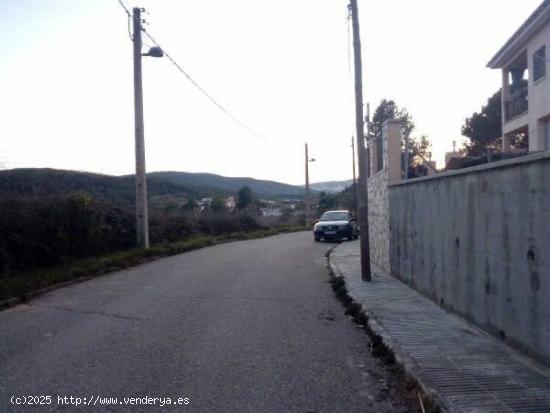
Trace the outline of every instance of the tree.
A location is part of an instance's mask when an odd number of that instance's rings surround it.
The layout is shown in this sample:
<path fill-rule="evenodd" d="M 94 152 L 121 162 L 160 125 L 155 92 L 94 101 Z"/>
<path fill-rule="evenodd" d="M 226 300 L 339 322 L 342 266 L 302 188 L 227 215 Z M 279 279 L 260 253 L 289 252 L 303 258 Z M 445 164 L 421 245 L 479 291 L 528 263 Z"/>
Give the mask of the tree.
<path fill-rule="evenodd" d="M 191 212 L 197 209 L 199 206 L 195 199 L 192 197 L 188 197 L 187 202 L 184 204 L 183 209 L 184 211 Z"/>
<path fill-rule="evenodd" d="M 416 157 L 430 157 L 432 144 L 426 135 L 422 135 L 418 138 L 411 139 L 410 146 L 411 154 L 416 163 L 422 162 Z"/>
<path fill-rule="evenodd" d="M 402 135 L 403 155 L 405 150 L 404 145 L 405 140 L 409 139 L 409 177 L 413 177 L 425 174 L 419 171 L 425 168 L 423 164 L 431 158 L 431 143 L 426 135 L 418 137 L 411 136 L 415 128 L 415 125 L 412 117 L 405 108 L 400 109 L 393 100 L 383 99 L 375 110 L 372 120 L 369 125 L 369 136 L 379 139 L 382 135 L 383 125 L 386 120 L 397 119 L 401 120 Z"/>
<path fill-rule="evenodd" d="M 480 113 L 474 113 L 471 117 L 466 119 L 464 124 L 461 130 L 463 135 L 470 138 L 470 143 L 466 145 L 466 153 L 470 156 L 477 156 L 486 154 L 487 149 L 496 149 L 500 146 L 502 137 L 502 125 L 501 92 L 500 90 L 488 99 L 487 105 L 483 106 Z"/>
<path fill-rule="evenodd" d="M 399 109 L 395 102 L 392 100 L 383 99 L 374 112 L 372 120 L 369 125 L 369 132 L 372 136 L 377 138 L 381 136 L 383 123 L 387 120 L 394 119 L 400 119 L 402 127 L 402 136 L 409 138 L 415 127 L 412 117 L 406 109 Z"/>
<path fill-rule="evenodd" d="M 329 210 L 335 209 L 337 205 L 337 200 L 335 196 L 329 193 L 322 191 L 319 195 L 319 199 L 318 203 L 317 214 L 320 215 L 326 211 Z"/>
<path fill-rule="evenodd" d="M 211 212 L 216 213 L 226 212 L 225 211 L 225 202 L 224 198 L 220 196 L 215 196 L 212 200 L 210 204 L 210 208 Z"/>
<path fill-rule="evenodd" d="M 239 189 L 238 194 L 238 198 L 237 205 L 238 209 L 244 209 L 248 207 L 252 204 L 254 197 L 254 195 L 251 189 L 248 185 L 246 185 Z"/>
<path fill-rule="evenodd" d="M 409 148 L 410 146 L 409 164 L 409 177 L 426 176 L 428 171 L 427 169 L 426 162 L 431 161 L 431 150 L 432 144 L 426 135 L 422 135 L 419 137 L 410 139 Z"/>

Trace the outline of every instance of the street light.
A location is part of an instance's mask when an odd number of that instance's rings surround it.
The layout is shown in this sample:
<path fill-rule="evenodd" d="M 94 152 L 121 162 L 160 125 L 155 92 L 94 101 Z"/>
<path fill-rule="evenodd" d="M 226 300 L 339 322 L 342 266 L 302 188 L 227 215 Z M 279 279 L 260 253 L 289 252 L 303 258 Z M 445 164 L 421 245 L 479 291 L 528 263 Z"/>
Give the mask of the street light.
<path fill-rule="evenodd" d="M 152 46 L 154 47 L 150 47 L 149 52 L 141 54 L 143 55 L 141 56 L 159 57 L 158 58 L 165 56 L 161 48 L 157 46 Z"/>
<path fill-rule="evenodd" d="M 306 142 L 305 147 L 305 203 L 305 227 L 309 227 L 311 221 L 310 218 L 310 207 L 309 186 L 309 162 L 315 162 L 315 158 L 309 158 L 308 151 L 308 145 Z"/>

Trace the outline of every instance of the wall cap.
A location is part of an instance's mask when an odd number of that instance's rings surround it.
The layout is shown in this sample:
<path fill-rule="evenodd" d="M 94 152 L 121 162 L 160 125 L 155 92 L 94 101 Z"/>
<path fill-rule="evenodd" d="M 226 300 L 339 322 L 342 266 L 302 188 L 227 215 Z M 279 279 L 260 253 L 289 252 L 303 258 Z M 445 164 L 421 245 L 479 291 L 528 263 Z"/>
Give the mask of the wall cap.
<path fill-rule="evenodd" d="M 367 182 L 371 180 L 378 179 L 381 175 L 385 173 L 387 174 L 387 168 L 385 167 L 383 168 L 375 173 L 375 174 L 368 177 Z"/>
<path fill-rule="evenodd" d="M 518 157 L 475 166 L 466 168 L 438 173 L 430 176 L 408 179 L 389 184 L 390 187 L 402 186 L 434 180 L 447 178 L 492 170 L 506 168 L 528 163 L 550 160 L 550 151 L 542 151 L 531 154 Z"/>

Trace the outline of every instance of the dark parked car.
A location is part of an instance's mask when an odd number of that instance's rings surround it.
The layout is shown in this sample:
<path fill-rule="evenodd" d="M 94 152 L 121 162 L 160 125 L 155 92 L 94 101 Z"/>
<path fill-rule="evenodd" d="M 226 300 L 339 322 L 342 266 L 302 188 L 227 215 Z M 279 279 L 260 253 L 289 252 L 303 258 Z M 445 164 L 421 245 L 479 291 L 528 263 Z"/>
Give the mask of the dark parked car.
<path fill-rule="evenodd" d="M 336 211 L 328 211 L 323 214 L 314 226 L 313 231 L 315 241 L 319 241 L 322 239 L 327 240 L 331 239 L 333 240 L 347 238 L 348 240 L 357 239 L 359 231 L 356 220 L 350 212 L 346 210 L 340 210 Z"/>

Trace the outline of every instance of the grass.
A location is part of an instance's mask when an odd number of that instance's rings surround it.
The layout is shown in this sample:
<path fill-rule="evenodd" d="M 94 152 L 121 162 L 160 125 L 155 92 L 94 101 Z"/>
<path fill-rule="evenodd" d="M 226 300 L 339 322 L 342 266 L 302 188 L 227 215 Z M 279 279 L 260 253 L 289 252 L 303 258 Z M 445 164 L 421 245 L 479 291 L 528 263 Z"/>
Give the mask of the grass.
<path fill-rule="evenodd" d="M 66 265 L 19 275 L 0 277 L 0 308 L 7 300 L 20 301 L 26 301 L 39 292 L 50 287 L 62 286 L 68 283 L 86 279 L 134 266 L 160 258 L 183 253 L 213 245 L 234 241 L 255 239 L 279 234 L 307 230 L 302 226 L 282 226 L 251 232 L 241 232 L 218 236 L 197 236 L 187 240 L 174 243 L 155 244 L 148 249 L 134 249 L 118 252 L 104 256 L 78 260 Z"/>

